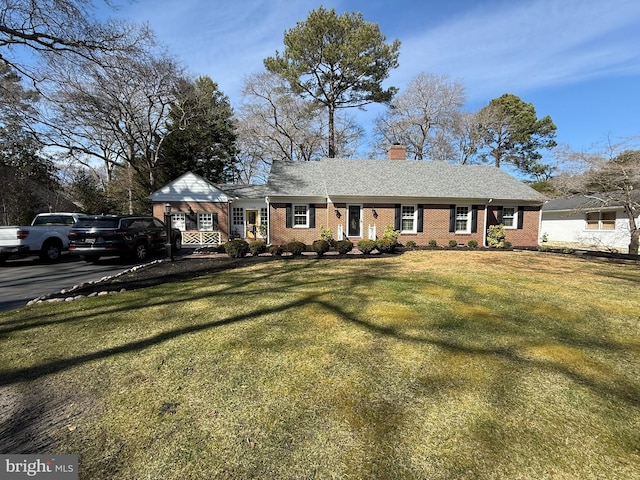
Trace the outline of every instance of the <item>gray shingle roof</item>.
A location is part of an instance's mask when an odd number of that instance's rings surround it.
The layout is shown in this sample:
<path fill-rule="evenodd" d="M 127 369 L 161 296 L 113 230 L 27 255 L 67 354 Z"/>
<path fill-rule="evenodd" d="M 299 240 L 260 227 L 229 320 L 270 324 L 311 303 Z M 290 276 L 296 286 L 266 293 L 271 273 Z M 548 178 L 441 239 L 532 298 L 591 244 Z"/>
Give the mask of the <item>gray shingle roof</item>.
<path fill-rule="evenodd" d="M 514 200 L 542 203 L 546 198 L 532 188 L 503 171 L 494 167 L 477 165 L 454 165 L 444 162 L 428 161 L 328 159 L 311 162 L 291 162 L 277 161 L 273 163 L 268 183 L 269 194 L 276 196 L 314 196 L 395 197 L 477 199 Z"/>

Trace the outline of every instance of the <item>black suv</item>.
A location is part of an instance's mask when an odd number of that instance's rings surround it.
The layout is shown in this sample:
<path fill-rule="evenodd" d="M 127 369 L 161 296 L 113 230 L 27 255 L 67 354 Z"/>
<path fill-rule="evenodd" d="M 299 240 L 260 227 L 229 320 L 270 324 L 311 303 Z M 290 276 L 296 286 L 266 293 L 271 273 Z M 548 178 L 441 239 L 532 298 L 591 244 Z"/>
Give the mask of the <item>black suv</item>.
<path fill-rule="evenodd" d="M 69 232 L 69 254 L 80 255 L 82 259 L 88 262 L 95 262 L 102 256 L 130 256 L 139 261 L 144 261 L 150 252 L 162 250 L 166 248 L 167 239 L 166 226 L 163 222 L 152 216 L 126 216 L 108 215 L 84 216 L 80 217 Z M 180 251 L 182 238 L 179 230 L 172 228 L 171 233 L 171 243 L 174 252 Z"/>

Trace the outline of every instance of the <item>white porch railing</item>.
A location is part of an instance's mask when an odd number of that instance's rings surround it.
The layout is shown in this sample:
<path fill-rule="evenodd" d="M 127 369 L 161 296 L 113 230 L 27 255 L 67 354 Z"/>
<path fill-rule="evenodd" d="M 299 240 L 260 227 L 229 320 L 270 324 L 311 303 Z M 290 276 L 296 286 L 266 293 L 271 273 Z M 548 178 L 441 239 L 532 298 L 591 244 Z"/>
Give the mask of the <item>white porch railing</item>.
<path fill-rule="evenodd" d="M 221 242 L 221 233 L 218 231 L 182 231 L 182 244 L 186 246 L 189 245 L 197 245 L 201 246 L 210 245 L 219 245 Z"/>

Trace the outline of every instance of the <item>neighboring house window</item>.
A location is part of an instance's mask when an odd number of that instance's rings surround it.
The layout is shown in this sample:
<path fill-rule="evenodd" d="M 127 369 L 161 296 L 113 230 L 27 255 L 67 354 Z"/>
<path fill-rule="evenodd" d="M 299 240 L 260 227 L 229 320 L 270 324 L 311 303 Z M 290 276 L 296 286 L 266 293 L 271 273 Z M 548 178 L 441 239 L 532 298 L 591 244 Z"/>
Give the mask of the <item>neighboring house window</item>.
<path fill-rule="evenodd" d="M 518 210 L 514 207 L 504 207 L 502 215 L 502 223 L 505 228 L 516 228 L 518 223 L 517 222 L 517 216 Z"/>
<path fill-rule="evenodd" d="M 587 213 L 586 220 L 586 228 L 589 230 L 614 230 L 615 228 L 616 212 L 591 212 Z"/>
<path fill-rule="evenodd" d="M 294 211 L 293 210 L 294 218 L 293 216 L 294 221 L 293 223 L 294 227 L 308 227 L 308 205 L 293 205 Z"/>
<path fill-rule="evenodd" d="M 401 231 L 404 233 L 416 233 L 416 223 L 417 210 L 415 205 L 402 205 L 401 210 Z"/>
<path fill-rule="evenodd" d="M 455 233 L 470 233 L 471 229 L 470 228 L 471 224 L 470 217 L 470 210 L 469 206 L 456 206 L 455 213 Z"/>

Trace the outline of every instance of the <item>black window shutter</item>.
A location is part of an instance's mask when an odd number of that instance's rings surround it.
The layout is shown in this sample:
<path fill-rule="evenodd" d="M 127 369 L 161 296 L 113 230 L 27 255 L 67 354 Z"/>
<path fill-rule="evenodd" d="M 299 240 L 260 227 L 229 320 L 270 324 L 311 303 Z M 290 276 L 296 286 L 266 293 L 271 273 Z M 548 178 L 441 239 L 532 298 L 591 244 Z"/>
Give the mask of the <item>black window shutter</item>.
<path fill-rule="evenodd" d="M 497 220 L 498 224 L 502 224 L 503 222 L 503 206 L 498 206 L 497 209 Z"/>
<path fill-rule="evenodd" d="M 311 204 L 309 206 L 309 228 L 315 228 L 316 226 L 316 210 L 315 205 Z"/>
<path fill-rule="evenodd" d="M 291 203 L 287 203 L 286 206 L 286 228 L 292 228 L 293 224 L 293 207 Z"/>
<path fill-rule="evenodd" d="M 395 208 L 394 228 L 397 232 L 401 229 L 401 205 L 396 203 Z"/>
<path fill-rule="evenodd" d="M 212 219 L 213 221 L 213 230 L 217 230 L 218 228 L 219 222 L 218 217 L 218 213 L 213 213 Z"/>
<path fill-rule="evenodd" d="M 521 207 L 518 207 L 517 226 L 518 229 L 523 229 L 523 223 L 524 211 L 524 207 L 520 206 Z"/>
<path fill-rule="evenodd" d="M 449 228 L 449 232 L 455 232 L 456 220 L 456 206 L 454 205 L 450 205 L 450 211 Z"/>
<path fill-rule="evenodd" d="M 424 230 L 424 205 L 419 204 L 417 207 L 418 208 L 417 219 L 417 232 L 423 232 Z"/>
<path fill-rule="evenodd" d="M 472 205 L 471 233 L 477 233 L 478 212 L 478 206 L 476 205 Z"/>

